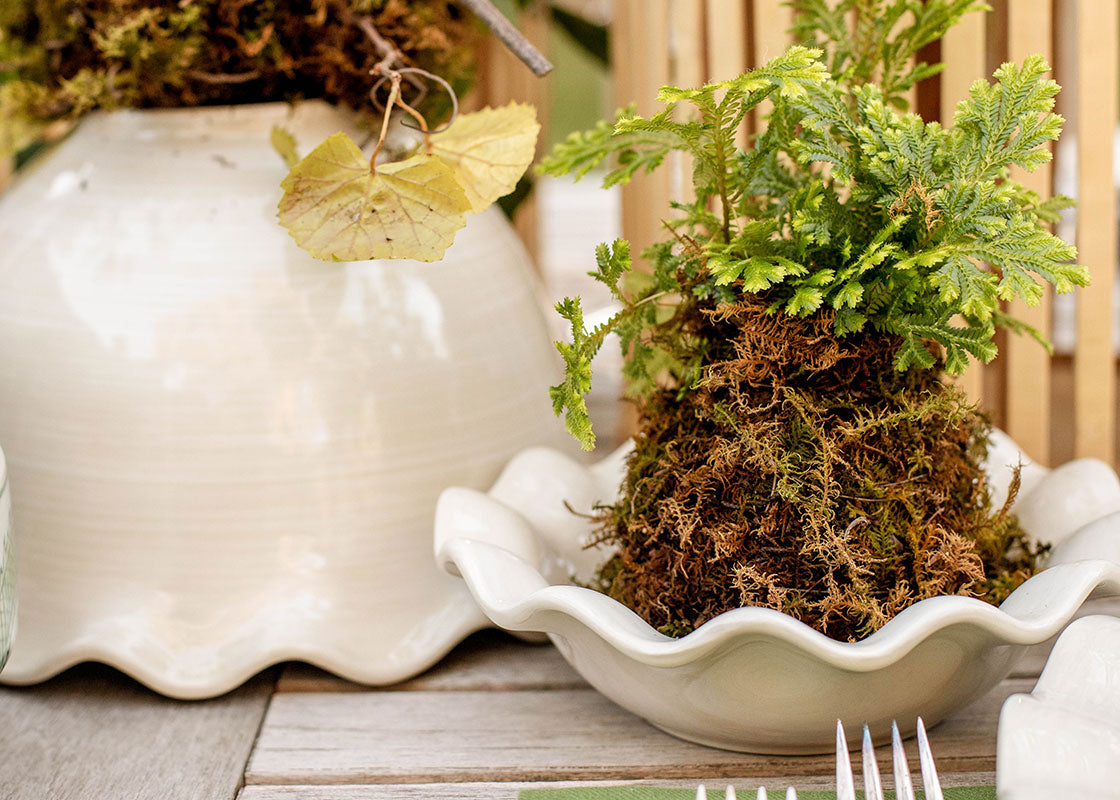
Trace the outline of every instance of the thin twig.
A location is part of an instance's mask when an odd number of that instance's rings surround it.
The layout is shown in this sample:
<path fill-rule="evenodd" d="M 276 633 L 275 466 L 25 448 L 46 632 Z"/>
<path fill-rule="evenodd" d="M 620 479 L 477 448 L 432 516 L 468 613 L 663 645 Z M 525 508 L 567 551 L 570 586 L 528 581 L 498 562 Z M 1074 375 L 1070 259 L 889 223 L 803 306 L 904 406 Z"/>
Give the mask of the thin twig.
<path fill-rule="evenodd" d="M 423 115 L 406 103 L 398 96 L 396 99 L 396 105 L 401 108 L 417 120 L 420 126 L 419 130 L 423 133 L 425 147 L 430 146 L 429 133 L 426 121 Z"/>
<path fill-rule="evenodd" d="M 870 525 L 870 520 L 864 516 L 859 516 L 850 522 L 846 528 L 843 535 L 846 538 L 851 535 L 858 525 Z"/>
<path fill-rule="evenodd" d="M 406 67 L 397 71 L 403 75 L 418 74 L 439 85 L 447 92 L 452 104 L 451 114 L 446 122 L 440 127 L 430 131 L 426 126 L 426 122 L 422 122 L 421 127 L 417 128 L 402 120 L 403 126 L 424 131 L 425 135 L 440 133 L 451 127 L 459 116 L 459 105 L 458 98 L 452 86 L 443 78 L 422 68 L 410 68 Z M 402 105 L 404 101 L 398 100 L 398 105 Z M 416 116 L 415 111 L 412 116 Z"/>
<path fill-rule="evenodd" d="M 488 0 L 459 0 L 489 28 L 509 50 L 531 69 L 536 76 L 540 77 L 549 73 L 554 67 L 535 46 L 509 22 L 503 14 Z"/>
<path fill-rule="evenodd" d="M 356 18 L 355 23 L 370 40 L 381 56 L 381 60 L 374 66 L 372 73 L 386 76 L 392 68 L 405 66 L 402 55 L 397 48 L 377 31 L 372 19 L 367 16 Z M 420 79 L 410 75 L 407 79 L 409 83 L 422 92 L 426 91 L 426 87 Z"/>
<path fill-rule="evenodd" d="M 376 174 L 376 159 L 385 141 L 391 116 L 391 110 L 393 106 L 399 99 L 399 94 L 401 78 L 398 73 L 391 78 L 391 88 L 388 102 L 384 114 L 379 138 L 377 144 L 370 157 L 370 174 Z"/>
<path fill-rule="evenodd" d="M 226 74 L 205 72 L 196 70 L 191 70 L 184 73 L 189 77 L 204 83 L 213 84 L 236 84 L 248 82 L 260 78 L 262 74 L 256 70 L 247 72 Z"/>

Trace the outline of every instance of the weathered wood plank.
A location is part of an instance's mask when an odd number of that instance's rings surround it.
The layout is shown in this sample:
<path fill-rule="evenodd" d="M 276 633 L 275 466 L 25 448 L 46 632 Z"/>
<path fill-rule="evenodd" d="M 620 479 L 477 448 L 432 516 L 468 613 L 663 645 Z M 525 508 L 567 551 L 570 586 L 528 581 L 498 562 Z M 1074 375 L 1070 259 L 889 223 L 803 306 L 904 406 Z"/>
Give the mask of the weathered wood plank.
<path fill-rule="evenodd" d="M 272 673 L 259 676 L 233 692 L 216 700 L 183 702 L 162 698 L 112 669 L 98 665 L 82 665 L 38 687 L 0 690 L 0 793 L 5 800 L 102 800 L 165 800 L 172 798 L 231 800 L 236 794 L 275 681 Z"/>
<path fill-rule="evenodd" d="M 954 120 L 956 105 L 968 96 L 969 87 L 977 79 L 986 76 L 986 14 L 975 12 L 966 15 L 959 24 L 950 29 L 941 40 L 941 54 L 945 67 L 940 77 L 940 121 L 947 126 Z M 981 402 L 985 366 L 974 361 L 958 380 L 965 394 L 974 402 Z"/>
<path fill-rule="evenodd" d="M 793 9 L 781 0 L 753 0 L 750 17 L 752 25 L 753 61 L 752 67 L 756 68 L 781 55 L 791 43 L 791 38 L 788 32 L 793 23 Z M 761 129 L 763 118 L 772 110 L 772 104 L 768 99 L 751 113 L 756 131 Z"/>
<path fill-rule="evenodd" d="M 705 17 L 707 28 L 708 68 L 710 80 L 717 81 L 729 80 L 741 74 L 747 67 L 747 21 L 745 0 L 707 0 L 707 12 Z"/>
<path fill-rule="evenodd" d="M 528 644 L 498 631 L 484 631 L 470 637 L 434 667 L 416 678 L 393 686 L 384 687 L 384 691 L 513 691 L 587 688 L 587 684 L 567 663 L 554 646 Z M 277 692 L 353 692 L 368 691 L 368 687 L 346 680 L 305 664 L 290 664 L 285 667 L 277 684 Z"/>
<path fill-rule="evenodd" d="M 708 71 L 710 81 L 722 81 L 731 79 L 743 73 L 748 67 L 747 11 L 746 0 L 706 0 L 706 11 L 705 15 Z M 739 130 L 737 144 L 741 147 L 746 147 L 749 121 L 745 119 Z"/>
<path fill-rule="evenodd" d="M 243 789 L 237 800 L 463 800 L 515 800 L 521 790 L 635 785 L 693 789 L 699 781 L 636 780 L 632 781 L 587 781 L 473 783 L 411 784 L 328 786 L 248 786 Z M 806 776 L 786 776 L 771 778 L 747 777 L 705 781 L 709 788 L 722 789 L 727 783 L 735 787 L 740 797 L 750 796 L 761 785 L 780 797 L 781 790 L 790 785 L 800 790 L 831 790 L 836 787 L 832 776 L 810 775 Z M 995 784 L 995 772 L 946 773 L 941 780 L 942 787 L 975 786 L 990 786 Z M 889 771 L 881 773 L 886 789 L 892 790 L 891 776 Z"/>
<path fill-rule="evenodd" d="M 684 88 L 697 88 L 706 82 L 704 13 L 703 0 L 672 0 L 670 7 L 670 42 L 672 50 L 671 75 L 673 83 Z"/>
<path fill-rule="evenodd" d="M 1051 360 L 1049 354 L 1029 336 L 1009 336 L 1003 356 L 1006 360 L 1006 430 L 1031 458 L 1042 464 L 1051 464 Z M 1008 59 L 1020 63 L 1029 55 L 1041 53 L 1049 62 L 1053 62 L 1053 10 L 1050 0 L 1021 0 L 1008 6 Z M 1040 303 L 1032 308 L 1020 299 L 1009 304 L 1009 313 L 1037 329 L 1049 340 L 1051 336 L 1051 291 L 1047 288 Z M 1047 199 L 1052 195 L 1052 164 L 1047 163 L 1030 173 L 1018 167 L 1012 169 L 1012 178 Z"/>
<path fill-rule="evenodd" d="M 1097 457 L 1112 463 L 1115 453 L 1113 314 L 1113 295 L 1117 257 L 1116 196 L 1113 181 L 1113 140 L 1117 117 L 1117 0 L 1077 3 L 1077 52 L 1078 106 L 1076 116 L 1078 159 L 1078 198 L 1077 243 L 1080 261 L 1092 270 L 1092 285 L 1078 292 L 1077 347 L 1075 354 L 1075 455 Z"/>
<path fill-rule="evenodd" d="M 834 767 L 832 756 L 783 757 L 739 754 L 693 745 L 666 735 L 617 707 L 592 690 L 508 692 L 389 692 L 275 695 L 247 770 L 247 785 L 375 784 L 566 780 L 693 779 L 710 781 L 727 777 L 830 774 Z M 932 740 L 939 764 L 946 773 L 994 770 L 995 732 L 1001 703 L 1011 693 L 1030 690 L 1034 680 L 1009 680 L 932 731 Z"/>
<path fill-rule="evenodd" d="M 728 80 L 740 74 L 746 69 L 748 57 L 746 0 L 706 0 L 707 56 L 710 80 L 717 81 Z"/>
<path fill-rule="evenodd" d="M 706 83 L 707 79 L 705 36 L 705 15 L 704 0 L 671 0 L 670 9 L 671 84 L 686 88 L 696 88 Z M 680 151 L 670 153 L 667 162 L 670 173 L 670 189 L 673 199 L 680 202 L 691 202 L 694 195 L 692 181 L 692 157 Z M 677 118 L 682 121 L 688 118 L 691 109 L 682 104 L 677 110 Z"/>
<path fill-rule="evenodd" d="M 551 77 L 538 78 L 495 37 L 487 37 L 481 60 L 480 81 L 486 104 L 497 107 L 513 101 L 528 103 L 536 108 L 543 134 L 538 141 L 538 157 L 541 143 L 548 141 Z M 547 56 L 550 25 L 548 8 L 545 2 L 538 0 L 527 5 L 517 13 L 517 25 L 526 38 Z M 531 192 L 518 207 L 513 218 L 514 226 L 536 264 L 540 264 L 539 210 L 536 192 Z"/>
<path fill-rule="evenodd" d="M 668 0 L 617 0 L 611 38 L 611 55 L 615 102 L 617 106 L 624 107 L 636 102 L 639 114 L 650 115 L 661 108 L 656 98 L 657 90 L 670 82 L 669 11 Z M 631 243 L 635 255 L 664 236 L 662 221 L 669 216 L 672 182 L 670 170 L 664 167 L 651 174 L 636 175 L 631 182 L 622 188 L 622 233 Z"/>
<path fill-rule="evenodd" d="M 760 66 L 781 55 L 792 41 L 788 32 L 793 23 L 793 9 L 781 0 L 753 0 L 752 12 L 754 57 L 755 66 Z"/>

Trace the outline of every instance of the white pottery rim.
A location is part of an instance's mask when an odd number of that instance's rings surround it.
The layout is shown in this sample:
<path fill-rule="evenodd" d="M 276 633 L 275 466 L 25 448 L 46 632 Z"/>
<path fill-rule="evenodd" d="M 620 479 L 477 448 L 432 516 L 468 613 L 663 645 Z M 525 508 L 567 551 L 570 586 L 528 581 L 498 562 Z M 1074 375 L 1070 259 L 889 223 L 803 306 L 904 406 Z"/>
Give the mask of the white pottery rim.
<path fill-rule="evenodd" d="M 954 596 L 929 598 L 909 607 L 874 634 L 855 643 L 839 642 L 778 611 L 748 607 L 723 613 L 678 640 L 661 634 L 622 604 L 592 589 L 566 584 L 572 574 L 586 581 L 593 563 L 579 545 L 588 525 L 569 512 L 567 524 L 555 508 L 563 498 L 580 513 L 615 495 L 624 455 L 622 450 L 590 469 L 541 447 L 516 456 L 487 495 L 457 487 L 443 492 L 437 513 L 435 545 L 436 558 L 447 571 L 463 576 L 477 602 L 494 623 L 509 630 L 546 632 L 578 671 L 612 700 L 676 736 L 714 746 L 751 752 L 790 753 L 826 752 L 834 729 L 826 726 L 818 732 L 762 730 L 751 732 L 747 721 L 734 733 L 717 706 L 692 708 L 649 696 L 656 684 L 659 695 L 684 696 L 689 686 L 703 698 L 706 671 L 743 657 L 762 679 L 766 669 L 743 655 L 753 648 L 780 653 L 819 674 L 836 676 L 837 686 L 854 683 L 873 694 L 877 677 L 905 667 L 920 651 L 991 660 L 975 666 L 953 700 L 933 698 L 925 716 L 934 723 L 952 710 L 937 703 L 965 704 L 1006 676 L 1024 647 L 1044 641 L 1059 632 L 1093 593 L 1120 593 L 1120 516 L 1113 512 L 1120 496 L 1114 473 L 1090 461 L 1050 471 L 1024 460 L 1021 500 L 1062 488 L 1070 470 L 1105 475 L 1096 509 L 1082 507 L 1079 529 L 1063 537 L 1062 548 L 1073 551 L 1090 546 L 1106 558 L 1055 563 L 1023 584 L 998 608 L 978 599 Z M 997 433 L 994 454 L 1008 464 L 1020 457 L 1005 436 Z M 1035 502 L 1051 516 L 1054 526 L 1070 516 L 1059 502 Z M 726 703 L 749 715 L 760 711 L 727 696 Z M 993 496 L 1006 491 L 1007 480 L 993 479 Z M 885 710 L 867 708 L 869 721 L 880 721 Z M 1044 521 L 1032 510 L 1030 520 L 1035 529 Z M 888 732 L 872 729 L 878 739 Z"/>
<path fill-rule="evenodd" d="M 722 613 L 682 638 L 672 638 L 659 633 L 637 615 L 623 620 L 611 604 L 622 605 L 606 595 L 584 587 L 552 585 L 515 597 L 468 579 L 474 597 L 495 624 L 510 630 L 537 631 L 534 621 L 551 612 L 573 617 L 630 658 L 652 667 L 665 668 L 685 665 L 741 638 L 763 635 L 782 640 L 838 668 L 855 672 L 872 672 L 893 664 L 933 633 L 953 626 L 968 626 L 994 635 L 1010 644 L 1035 645 L 1057 634 L 1095 591 L 1120 595 L 1120 566 L 1102 559 L 1052 566 L 1031 580 L 1047 575 L 1055 587 L 1064 590 L 1056 602 L 1039 607 L 1045 615 L 1024 617 L 974 598 L 951 596 L 929 598 L 910 606 L 869 637 L 856 642 L 837 641 L 786 614 L 768 608 L 739 608 Z M 479 562 L 511 557 L 532 568 L 526 561 L 495 544 L 455 538 L 441 550 L 443 563 L 469 575 L 480 575 Z"/>

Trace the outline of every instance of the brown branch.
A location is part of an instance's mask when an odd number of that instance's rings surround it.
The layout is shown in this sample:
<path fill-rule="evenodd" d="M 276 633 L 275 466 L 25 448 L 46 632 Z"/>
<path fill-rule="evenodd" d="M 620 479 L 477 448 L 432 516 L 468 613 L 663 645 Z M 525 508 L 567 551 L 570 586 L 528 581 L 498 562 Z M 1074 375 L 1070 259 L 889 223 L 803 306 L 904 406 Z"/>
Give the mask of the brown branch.
<path fill-rule="evenodd" d="M 522 34 L 509 21 L 489 0 L 459 0 L 474 14 L 502 41 L 504 45 L 524 63 L 539 77 L 544 76 L 552 70 L 553 66 L 535 46 Z"/>
<path fill-rule="evenodd" d="M 356 24 L 370 40 L 382 58 L 373 69 L 373 73 L 387 76 L 390 70 L 396 66 L 405 66 L 401 52 L 377 31 L 372 18 L 365 16 L 356 19 Z M 426 92 L 426 86 L 417 77 L 409 75 L 406 79 L 409 83 L 422 92 Z"/>
<path fill-rule="evenodd" d="M 371 41 L 383 59 L 377 67 L 390 67 L 396 64 L 401 66 L 401 54 L 390 42 L 380 35 L 370 17 L 357 18 L 356 23 Z"/>
<path fill-rule="evenodd" d="M 252 71 L 240 73 L 225 74 L 205 72 L 196 70 L 189 70 L 185 74 L 189 77 L 204 83 L 213 84 L 236 84 L 248 82 L 261 77 L 260 71 Z"/>

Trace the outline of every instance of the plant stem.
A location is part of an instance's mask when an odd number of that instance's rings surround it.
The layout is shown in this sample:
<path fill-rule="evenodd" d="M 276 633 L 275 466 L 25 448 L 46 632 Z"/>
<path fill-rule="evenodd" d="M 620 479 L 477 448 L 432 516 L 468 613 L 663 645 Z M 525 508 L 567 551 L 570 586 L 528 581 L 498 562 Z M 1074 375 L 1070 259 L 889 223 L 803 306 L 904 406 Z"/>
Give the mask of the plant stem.
<path fill-rule="evenodd" d="M 552 70 L 553 66 L 533 44 L 510 23 L 508 19 L 488 0 L 460 0 L 460 2 L 479 18 L 503 44 L 539 77 L 544 76 Z"/>
<path fill-rule="evenodd" d="M 405 66 L 399 50 L 376 30 L 371 17 L 354 18 L 354 22 L 367 36 L 381 55 L 382 59 L 373 69 L 379 74 L 386 74 L 389 69 L 398 66 Z M 422 91 L 426 90 L 424 84 L 412 75 L 406 79 L 415 87 Z M 391 103 L 386 107 L 392 107 Z"/>
<path fill-rule="evenodd" d="M 391 76 L 391 86 L 389 99 L 386 105 L 379 137 L 378 142 L 370 158 L 370 174 L 376 174 L 376 158 L 380 151 L 384 143 L 391 116 L 392 109 L 399 99 L 401 76 L 396 73 Z"/>

